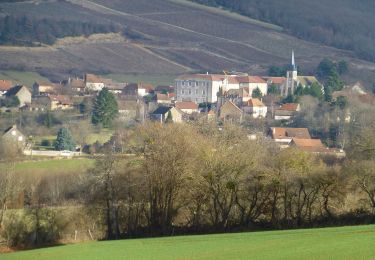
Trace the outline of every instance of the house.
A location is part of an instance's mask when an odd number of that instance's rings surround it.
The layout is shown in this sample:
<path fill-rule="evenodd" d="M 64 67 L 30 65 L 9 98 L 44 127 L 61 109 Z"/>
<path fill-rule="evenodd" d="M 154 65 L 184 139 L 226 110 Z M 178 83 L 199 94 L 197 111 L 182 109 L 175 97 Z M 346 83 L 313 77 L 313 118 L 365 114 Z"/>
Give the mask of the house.
<path fill-rule="evenodd" d="M 4 95 L 7 91 L 13 87 L 13 82 L 9 80 L 0 80 L 0 96 Z"/>
<path fill-rule="evenodd" d="M 239 86 L 240 89 L 245 88 L 247 88 L 248 95 L 251 97 L 253 92 L 255 89 L 259 89 L 261 91 L 262 95 L 267 95 L 268 91 L 268 86 L 266 81 L 260 77 L 258 76 L 235 76 L 235 80 L 238 82 Z"/>
<path fill-rule="evenodd" d="M 71 100 L 69 96 L 61 95 L 49 95 L 48 98 L 48 109 L 51 110 L 67 110 L 74 109 L 74 104 L 72 100 Z"/>
<path fill-rule="evenodd" d="M 311 152 L 319 153 L 320 152 L 325 152 L 327 149 L 323 144 L 320 139 L 312 139 L 296 138 L 292 138 L 292 140 L 290 144 L 292 147 L 296 147 L 304 151 Z"/>
<path fill-rule="evenodd" d="M 159 104 L 164 104 L 168 105 L 172 103 L 172 100 L 169 94 L 163 94 L 157 93 L 154 98 L 156 103 Z"/>
<path fill-rule="evenodd" d="M 130 96 L 143 97 L 153 92 L 153 87 L 151 84 L 143 83 L 130 83 L 132 84 L 128 84 L 123 90 L 122 94 L 126 96 Z"/>
<path fill-rule="evenodd" d="M 284 104 L 279 108 L 275 110 L 274 119 L 277 120 L 291 120 L 300 110 L 300 105 L 297 103 L 288 103 Z"/>
<path fill-rule="evenodd" d="M 260 117 L 265 118 L 267 114 L 267 106 L 264 105 L 263 102 L 256 98 L 252 98 L 254 99 L 250 99 L 243 108 L 244 112 L 252 115 L 253 118 L 258 118 Z"/>
<path fill-rule="evenodd" d="M 311 139 L 293 138 L 291 143 L 291 147 L 295 147 L 303 151 L 308 152 L 319 154 L 327 155 L 331 155 L 336 157 L 339 158 L 343 158 L 347 155 L 346 154 L 343 150 L 339 149 L 331 148 L 326 147 L 321 141 L 320 139 Z"/>
<path fill-rule="evenodd" d="M 154 112 L 150 114 L 150 119 L 161 122 L 162 123 L 166 122 L 169 112 L 171 114 L 172 120 L 174 123 L 178 123 L 182 122 L 182 118 L 183 112 L 178 109 L 174 107 L 172 107 L 160 106 L 162 107 L 158 107 Z"/>
<path fill-rule="evenodd" d="M 224 120 L 225 121 L 231 121 L 242 122 L 243 115 L 243 111 L 235 104 L 231 101 L 226 101 L 220 108 L 220 119 Z"/>
<path fill-rule="evenodd" d="M 33 92 L 33 96 L 46 96 L 52 94 L 56 94 L 56 92 L 55 85 L 51 83 L 41 82 L 35 82 L 32 87 Z"/>
<path fill-rule="evenodd" d="M 270 132 L 271 137 L 275 142 L 279 144 L 283 147 L 288 147 L 291 143 L 293 138 L 306 139 L 311 139 L 310 133 L 309 132 L 307 128 L 291 128 L 275 127 L 271 127 Z"/>
<path fill-rule="evenodd" d="M 8 97 L 17 97 L 19 101 L 19 107 L 23 107 L 27 104 L 30 104 L 32 96 L 31 93 L 27 87 L 22 85 L 18 85 L 11 88 L 6 92 L 5 96 Z"/>
<path fill-rule="evenodd" d="M 105 80 L 98 76 L 93 74 L 85 74 L 84 80 L 85 82 L 85 90 L 88 91 L 100 91 L 106 86 L 105 81 Z"/>
<path fill-rule="evenodd" d="M 122 93 L 124 88 L 126 87 L 126 83 L 119 83 L 115 82 L 111 82 L 106 85 L 106 86 L 111 93 L 116 94 L 120 94 Z"/>
<path fill-rule="evenodd" d="M 85 81 L 83 79 L 75 78 L 76 79 L 69 78 L 67 82 L 66 81 L 66 86 L 70 88 L 72 92 L 79 93 L 84 92 L 84 91 L 86 87 Z"/>
<path fill-rule="evenodd" d="M 118 105 L 119 119 L 124 121 L 131 120 L 137 120 L 143 122 L 145 118 L 145 105 L 143 101 L 141 100 L 129 100 L 119 99 L 121 100 L 117 100 Z"/>
<path fill-rule="evenodd" d="M 11 145 L 15 145 L 20 149 L 24 149 L 26 146 L 26 138 L 18 129 L 16 125 L 14 125 L 5 130 L 1 138 L 1 141 Z"/>
<path fill-rule="evenodd" d="M 183 112 L 187 114 L 191 114 L 197 112 L 199 112 L 198 108 L 198 104 L 197 104 L 193 102 L 184 101 L 180 102 L 176 102 L 174 106 Z"/>
<path fill-rule="evenodd" d="M 175 87 L 173 86 L 168 86 L 160 85 L 156 87 L 154 91 L 157 93 L 161 93 L 163 94 L 170 93 L 174 93 L 175 91 Z"/>

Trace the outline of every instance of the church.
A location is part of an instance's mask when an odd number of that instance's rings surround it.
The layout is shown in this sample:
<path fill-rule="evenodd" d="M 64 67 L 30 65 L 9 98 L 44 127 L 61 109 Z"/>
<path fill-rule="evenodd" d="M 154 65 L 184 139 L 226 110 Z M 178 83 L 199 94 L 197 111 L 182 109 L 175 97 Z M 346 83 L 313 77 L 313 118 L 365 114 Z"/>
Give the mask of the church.
<path fill-rule="evenodd" d="M 285 97 L 289 95 L 293 95 L 295 92 L 298 86 L 302 86 L 304 88 L 309 87 L 313 84 L 316 83 L 322 86 L 322 90 L 323 90 L 323 86 L 322 85 L 317 79 L 315 76 L 300 76 L 298 75 L 297 64 L 296 66 L 294 51 L 292 51 L 292 61 L 288 68 L 286 75 L 286 79 L 285 83 L 281 86 L 281 95 Z"/>

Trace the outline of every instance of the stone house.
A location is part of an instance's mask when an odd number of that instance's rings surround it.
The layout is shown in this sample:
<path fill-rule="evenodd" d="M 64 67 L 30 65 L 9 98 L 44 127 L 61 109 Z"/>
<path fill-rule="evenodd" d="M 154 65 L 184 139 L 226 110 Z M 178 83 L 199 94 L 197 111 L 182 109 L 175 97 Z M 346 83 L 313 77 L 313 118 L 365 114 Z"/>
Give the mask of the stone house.
<path fill-rule="evenodd" d="M 16 125 L 14 125 L 5 130 L 0 140 L 10 145 L 16 145 L 17 147 L 18 148 L 23 150 L 26 146 L 26 138 L 19 130 Z"/>
<path fill-rule="evenodd" d="M 150 119 L 153 120 L 158 121 L 162 123 L 166 122 L 169 112 L 170 112 L 172 116 L 172 120 L 174 123 L 178 123 L 182 122 L 182 120 L 183 112 L 178 109 L 174 107 L 172 107 L 160 106 L 162 107 L 158 107 L 155 111 L 150 114 Z"/>
<path fill-rule="evenodd" d="M 19 107 L 23 107 L 27 104 L 29 104 L 31 103 L 32 95 L 28 88 L 26 86 L 18 85 L 14 87 L 13 87 L 6 92 L 5 96 L 8 97 L 13 97 L 13 96 L 18 98 L 20 105 L 19 103 Z"/>
<path fill-rule="evenodd" d="M 243 111 L 235 104 L 231 101 L 226 101 L 220 108 L 220 114 L 219 112 L 220 118 L 221 120 L 226 121 L 238 122 L 242 122 L 243 116 Z"/>

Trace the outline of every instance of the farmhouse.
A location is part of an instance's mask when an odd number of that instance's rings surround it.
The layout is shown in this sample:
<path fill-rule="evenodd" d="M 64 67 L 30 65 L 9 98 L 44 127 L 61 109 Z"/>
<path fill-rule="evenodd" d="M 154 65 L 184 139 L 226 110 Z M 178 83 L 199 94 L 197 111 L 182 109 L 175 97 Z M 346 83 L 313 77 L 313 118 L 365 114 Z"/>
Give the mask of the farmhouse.
<path fill-rule="evenodd" d="M 182 122 L 182 118 L 183 112 L 178 109 L 174 107 L 170 107 L 163 106 L 159 107 L 158 107 L 154 112 L 150 114 L 150 119 L 153 120 L 163 123 L 167 121 L 168 116 L 169 112 L 171 115 L 171 119 L 174 123 L 178 123 Z"/>
<path fill-rule="evenodd" d="M 23 149 L 24 149 L 26 145 L 26 138 L 18 129 L 16 125 L 14 125 L 5 130 L 1 138 L 1 141 L 7 143 L 5 144 L 14 145 L 18 147 L 16 148 Z"/>
<path fill-rule="evenodd" d="M 5 96 L 8 97 L 17 97 L 19 101 L 19 107 L 23 107 L 27 104 L 31 103 L 32 96 L 30 91 L 29 90 L 26 86 L 18 85 L 16 86 L 11 88 L 6 92 Z"/>
<path fill-rule="evenodd" d="M 243 115 L 243 111 L 231 101 L 226 101 L 220 108 L 220 118 L 225 121 L 229 121 L 242 122 Z"/>

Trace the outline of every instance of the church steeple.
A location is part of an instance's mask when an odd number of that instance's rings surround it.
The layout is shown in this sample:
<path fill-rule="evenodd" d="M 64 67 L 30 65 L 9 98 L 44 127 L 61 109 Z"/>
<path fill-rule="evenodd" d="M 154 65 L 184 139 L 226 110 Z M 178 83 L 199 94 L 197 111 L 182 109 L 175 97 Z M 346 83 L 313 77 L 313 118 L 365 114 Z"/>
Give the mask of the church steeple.
<path fill-rule="evenodd" d="M 296 62 L 295 64 L 295 59 L 294 50 L 292 50 L 292 60 L 291 67 L 293 71 L 297 71 Z"/>

